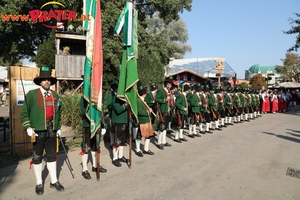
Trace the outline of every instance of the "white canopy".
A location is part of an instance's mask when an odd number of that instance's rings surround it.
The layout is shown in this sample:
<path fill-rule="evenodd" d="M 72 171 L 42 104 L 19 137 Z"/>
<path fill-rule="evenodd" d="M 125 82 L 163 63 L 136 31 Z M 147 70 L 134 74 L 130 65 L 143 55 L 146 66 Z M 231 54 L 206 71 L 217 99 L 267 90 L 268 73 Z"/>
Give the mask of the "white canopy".
<path fill-rule="evenodd" d="M 215 58 L 191 58 L 187 59 L 176 59 L 172 60 L 169 64 L 168 69 L 165 75 L 168 76 L 179 71 L 188 69 L 189 70 L 194 72 L 204 77 L 211 78 L 215 78 L 216 76 L 216 70 L 213 68 L 218 64 L 215 60 Z M 229 65 L 226 61 L 223 64 L 225 68 L 224 70 L 221 70 L 221 77 L 235 77 L 236 73 Z"/>
<path fill-rule="evenodd" d="M 281 82 L 283 83 L 279 83 L 278 86 L 278 87 L 291 88 L 300 88 L 300 83 L 296 82 Z"/>

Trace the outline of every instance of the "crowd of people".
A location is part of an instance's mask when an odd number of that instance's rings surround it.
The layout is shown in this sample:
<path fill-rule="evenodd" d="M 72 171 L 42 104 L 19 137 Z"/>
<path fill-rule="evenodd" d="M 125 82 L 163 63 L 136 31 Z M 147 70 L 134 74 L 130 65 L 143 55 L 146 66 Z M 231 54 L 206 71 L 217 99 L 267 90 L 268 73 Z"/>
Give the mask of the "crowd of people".
<path fill-rule="evenodd" d="M 174 141 L 179 143 L 187 141 L 185 135 L 191 138 L 201 137 L 201 134 L 211 133 L 216 130 L 220 131 L 225 127 L 253 119 L 267 113 L 285 112 L 292 108 L 296 113 L 296 102 L 297 96 L 295 91 L 269 90 L 258 90 L 249 88 L 229 87 L 213 87 L 210 83 L 200 84 L 184 84 L 180 87 L 174 84 L 174 78 L 170 77 L 164 80 L 164 87 L 160 88 L 154 83 L 151 84 L 148 92 L 144 85 L 138 82 L 139 106 L 137 120 L 132 119 L 139 122 L 133 128 L 134 137 L 136 145 L 135 154 L 141 158 L 145 154 L 153 155 L 154 154 L 149 148 L 149 144 L 151 137 L 157 136 L 156 147 L 161 150 L 172 145 L 168 140 L 166 134 L 170 133 Z M 126 143 L 128 131 L 128 103 L 122 101 L 117 98 L 117 91 L 118 85 L 114 82 L 107 99 L 107 104 L 111 121 L 110 138 L 110 144 L 113 151 L 113 164 L 118 167 L 122 166 L 121 162 L 125 162 L 129 161 L 123 156 L 123 150 Z M 140 144 L 143 139 L 145 140 L 145 150 L 140 150 Z"/>
<path fill-rule="evenodd" d="M 128 159 L 124 155 L 124 148 L 128 143 L 129 131 L 132 131 L 133 139 L 135 146 L 134 152 L 139 157 L 146 155 L 154 155 L 151 144 L 151 138 L 157 137 L 156 147 L 161 150 L 172 146 L 169 138 L 178 143 L 187 142 L 186 137 L 193 138 L 200 137 L 204 134 L 209 134 L 215 131 L 221 131 L 225 127 L 257 118 L 263 114 L 268 113 L 285 112 L 293 109 L 296 113 L 297 97 L 296 91 L 268 91 L 264 90 L 260 91 L 250 88 L 228 87 L 214 87 L 208 83 L 198 83 L 194 85 L 184 84 L 180 87 L 176 86 L 172 77 L 167 77 L 164 82 L 164 86 L 161 88 L 153 82 L 149 88 L 139 82 L 137 86 L 137 115 L 132 114 L 130 102 L 123 101 L 117 97 L 118 83 L 112 82 L 110 91 L 106 99 L 109 120 L 107 133 L 110 137 L 110 145 L 112 153 L 112 164 L 117 167 L 121 167 L 123 163 L 128 163 Z M 60 191 L 64 190 L 57 177 L 56 164 L 57 139 L 61 133 L 61 103 L 59 95 L 49 87 L 55 84 L 57 79 L 51 76 L 51 67 L 41 67 L 39 76 L 34 79 L 34 83 L 41 87 L 30 91 L 25 97 L 21 113 L 21 119 L 23 127 L 32 140 L 33 152 L 32 165 L 36 180 L 35 193 L 42 196 L 44 192 L 44 184 L 42 179 L 43 161 L 44 159 L 50 175 L 50 187 Z M 92 179 L 87 166 L 89 153 L 92 159 L 92 172 L 108 172 L 105 168 L 96 165 L 96 139 L 90 135 L 92 122 L 86 117 L 88 107 L 82 97 L 80 104 L 83 123 L 83 137 L 81 157 L 83 178 Z M 103 127 L 104 125 L 103 119 L 99 119 Z M 143 141 L 143 149 L 140 148 Z M 171 133 L 171 137 L 166 136 Z"/>

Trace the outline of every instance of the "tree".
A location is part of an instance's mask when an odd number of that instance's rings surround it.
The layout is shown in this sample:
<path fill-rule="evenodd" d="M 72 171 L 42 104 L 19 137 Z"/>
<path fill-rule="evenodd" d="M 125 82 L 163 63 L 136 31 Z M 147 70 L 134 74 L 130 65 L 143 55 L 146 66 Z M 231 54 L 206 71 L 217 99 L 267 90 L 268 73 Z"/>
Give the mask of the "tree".
<path fill-rule="evenodd" d="M 243 89 L 248 88 L 249 88 L 249 85 L 245 82 L 241 82 L 238 87 Z"/>
<path fill-rule="evenodd" d="M 35 61 L 37 65 L 37 67 L 48 66 L 52 68 L 55 68 L 55 56 L 56 52 L 55 43 L 55 32 L 53 29 L 52 32 L 50 36 L 43 44 L 39 45 L 38 52 L 37 50 L 37 54 L 33 59 L 33 61 Z"/>
<path fill-rule="evenodd" d="M 285 59 L 281 59 L 283 63 L 283 66 L 276 66 L 275 70 L 279 73 L 284 80 L 292 80 L 298 82 L 300 82 L 300 57 L 298 54 L 292 53 L 286 53 L 286 57 Z"/>
<path fill-rule="evenodd" d="M 191 47 L 187 44 L 188 36 L 186 27 L 185 22 L 180 19 L 176 21 L 174 20 L 167 24 L 164 23 L 164 20 L 159 17 L 159 13 L 158 13 L 151 16 L 153 17 L 149 17 L 144 21 L 148 28 L 139 30 L 143 39 L 139 44 L 139 56 L 138 63 L 139 73 L 139 77 L 143 82 L 143 84 L 148 85 L 152 82 L 156 82 L 158 84 L 162 84 L 164 77 L 165 67 L 169 62 L 169 58 L 173 57 L 178 58 L 182 58 L 186 52 L 191 50 Z M 151 68 L 151 74 L 149 77 L 149 68 Z"/>
<path fill-rule="evenodd" d="M 15 15 L 28 15 L 29 11 L 35 9 L 40 9 L 42 5 L 50 1 L 46 0 L 33 0 L 29 1 L 25 0 L 2 0 L 0 3 L 0 14 L 1 18 L 0 23 L 0 39 L 2 48 L 0 48 L 0 54 L 3 58 L 3 61 L 9 63 L 9 65 L 14 65 L 20 60 L 24 58 L 33 58 L 36 54 L 37 49 L 39 45 L 43 43 L 49 36 L 51 32 L 51 29 L 47 28 L 40 23 L 36 23 L 21 21 L 6 21 L 3 16 L 6 16 L 10 14 Z M 71 9 L 82 13 L 82 8 L 83 4 L 82 1 L 72 0 L 60 0 L 59 2 L 65 6 L 65 9 Z M 50 10 L 59 7 L 51 4 L 44 7 Z M 53 21 L 48 22 L 49 24 L 56 25 L 56 20 L 51 20 Z"/>
<path fill-rule="evenodd" d="M 253 76 L 250 80 L 249 84 L 250 84 L 252 88 L 259 89 L 263 87 L 263 86 L 265 87 L 267 86 L 266 82 L 265 77 L 264 78 L 261 74 L 257 74 Z"/>
<path fill-rule="evenodd" d="M 289 18 L 290 24 L 294 24 L 290 30 L 286 31 L 283 32 L 286 34 L 299 34 L 296 36 L 296 40 L 295 45 L 288 49 L 288 52 L 294 51 L 298 51 L 296 50 L 300 47 L 300 14 L 298 13 L 294 13 L 299 19 L 295 19 L 291 18 L 290 19 Z"/>

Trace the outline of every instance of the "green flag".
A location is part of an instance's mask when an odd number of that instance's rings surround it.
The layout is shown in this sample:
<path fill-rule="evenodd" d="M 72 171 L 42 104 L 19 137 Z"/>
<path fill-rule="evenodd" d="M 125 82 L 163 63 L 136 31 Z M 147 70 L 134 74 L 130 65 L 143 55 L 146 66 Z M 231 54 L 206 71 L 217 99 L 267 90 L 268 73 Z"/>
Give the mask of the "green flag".
<path fill-rule="evenodd" d="M 121 69 L 120 72 L 119 82 L 117 94 L 117 97 L 124 101 L 128 102 L 135 117 L 137 119 L 138 112 L 137 109 L 137 92 L 136 83 L 139 81 L 138 76 L 136 58 L 134 57 L 130 57 L 128 61 L 127 50 L 124 50 L 123 52 Z"/>
<path fill-rule="evenodd" d="M 117 93 L 117 97 L 122 100 L 128 102 L 131 108 L 131 110 L 137 121 L 138 112 L 137 114 L 137 92 L 136 83 L 138 82 L 137 61 L 136 62 L 137 56 L 137 19 L 138 13 L 136 9 L 133 9 L 133 5 L 132 2 L 126 2 L 126 5 L 119 18 L 115 28 L 115 33 L 119 34 L 123 26 L 124 42 L 123 44 L 125 48 L 123 52 L 119 81 L 118 89 Z"/>
<path fill-rule="evenodd" d="M 86 114 L 87 118 L 90 120 L 91 138 L 94 136 L 99 129 L 101 125 L 100 119 L 101 115 L 102 101 L 102 84 L 103 64 L 102 41 L 102 31 L 101 14 L 100 1 L 94 0 L 85 0 L 86 10 L 85 8 L 86 14 L 90 14 L 90 20 L 85 25 L 87 29 L 86 42 L 86 54 L 84 70 L 84 86 L 83 84 L 84 92 L 83 97 L 87 102 L 88 106 Z M 99 141 L 96 142 L 99 144 Z"/>

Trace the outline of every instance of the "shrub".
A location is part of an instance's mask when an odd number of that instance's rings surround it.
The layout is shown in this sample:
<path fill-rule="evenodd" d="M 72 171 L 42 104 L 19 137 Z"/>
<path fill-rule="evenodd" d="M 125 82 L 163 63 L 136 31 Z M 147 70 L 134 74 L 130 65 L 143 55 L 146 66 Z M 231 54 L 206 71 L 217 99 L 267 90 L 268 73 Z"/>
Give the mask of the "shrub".
<path fill-rule="evenodd" d="M 80 104 L 79 106 L 81 94 L 77 93 L 73 94 L 63 94 L 61 97 L 62 104 L 61 123 L 63 125 L 68 126 L 72 128 L 75 134 L 81 134 L 82 132 L 82 120 L 80 108 Z"/>

